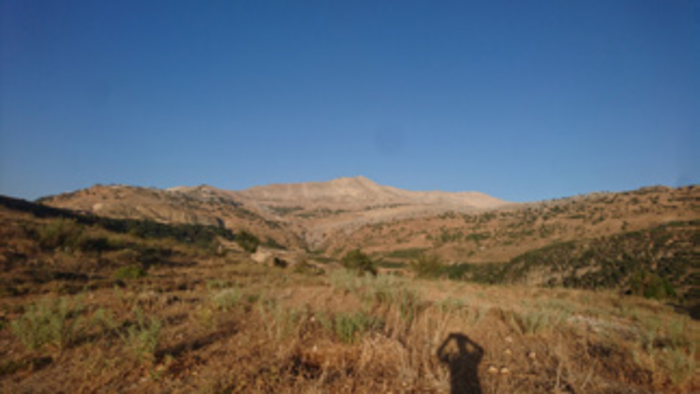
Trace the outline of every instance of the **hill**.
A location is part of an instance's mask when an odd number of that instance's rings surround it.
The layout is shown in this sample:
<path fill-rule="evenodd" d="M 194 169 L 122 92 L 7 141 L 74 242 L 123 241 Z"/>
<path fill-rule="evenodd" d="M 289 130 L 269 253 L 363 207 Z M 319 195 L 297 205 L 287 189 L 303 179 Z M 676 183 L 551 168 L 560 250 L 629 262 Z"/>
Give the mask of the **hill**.
<path fill-rule="evenodd" d="M 229 233 L 217 226 L 159 224 L 147 221 L 108 219 L 2 197 L 0 207 L 0 391 L 5 392 L 314 392 L 489 392 L 692 393 L 700 387 L 695 367 L 699 325 L 663 302 L 602 291 L 537 288 L 514 284 L 486 285 L 440 279 L 428 280 L 396 275 L 359 276 L 336 265 L 267 266 L 254 262 L 248 253 L 211 247 L 228 239 Z M 660 235 L 631 235 L 629 240 L 615 240 L 614 251 L 636 250 L 649 239 L 660 241 L 667 232 L 682 231 L 673 238 L 678 245 L 696 241 L 685 232 L 686 223 L 662 229 Z M 563 262 L 580 257 L 578 248 L 563 245 L 540 251 L 534 262 Z M 658 251 L 661 241 L 648 252 L 661 262 L 668 256 Z M 591 257 L 609 255 L 602 243 Z M 517 270 L 531 261 L 515 260 Z M 201 243 L 192 241 L 201 233 Z"/>
<path fill-rule="evenodd" d="M 504 262 L 523 253 L 556 243 L 606 236 L 647 229 L 675 221 L 699 220 L 700 188 L 689 186 L 680 188 L 654 187 L 619 193 L 596 193 L 568 198 L 510 206 L 478 212 L 451 212 L 418 218 L 400 219 L 362 226 L 354 231 L 345 231 L 329 237 L 319 248 L 332 255 L 340 255 L 346 251 L 359 247 L 377 255 L 400 260 L 401 256 L 411 257 L 421 251 L 432 251 L 448 262 Z"/>
<path fill-rule="evenodd" d="M 246 229 L 255 232 L 277 244 L 292 248 L 314 248 L 326 239 L 327 234 L 337 231 L 347 231 L 369 223 L 383 222 L 400 218 L 423 217 L 451 211 L 467 212 L 492 208 L 507 205 L 504 201 L 476 192 L 451 193 L 439 192 L 415 192 L 379 185 L 363 177 L 337 179 L 327 182 L 316 182 L 262 186 L 240 191 L 228 191 L 205 185 L 194 187 L 177 187 L 166 190 L 125 186 L 97 186 L 78 191 L 39 199 L 43 204 L 117 218 L 147 218 L 161 222 L 218 225 L 231 229 Z"/>
<path fill-rule="evenodd" d="M 379 185 L 363 177 L 355 177 L 322 182 L 261 186 L 242 191 L 226 191 L 209 186 L 181 187 L 165 190 L 124 186 L 98 186 L 39 200 L 44 204 L 112 218 L 148 219 L 162 223 L 201 224 L 237 231 L 244 230 L 256 234 L 268 247 L 303 252 L 317 262 L 338 261 L 350 250 L 361 249 L 386 266 L 399 268 L 425 253 L 438 257 L 446 265 L 468 267 L 478 263 L 501 267 L 518 259 L 525 259 L 555 245 L 575 245 L 578 256 L 568 256 L 551 264 L 570 265 L 565 276 L 576 276 L 587 270 L 599 271 L 603 260 L 609 266 L 630 268 L 630 260 L 644 261 L 618 278 L 607 270 L 607 275 L 619 288 L 629 290 L 628 282 L 643 269 L 652 273 L 665 272 L 662 279 L 671 281 L 681 294 L 687 294 L 697 261 L 696 239 L 688 234 L 682 235 L 686 241 L 663 243 L 667 236 L 673 239 L 681 232 L 692 233 L 699 218 L 700 189 L 693 186 L 679 188 L 651 187 L 620 193 L 599 193 L 525 204 L 508 203 L 479 193 L 412 192 Z M 574 279 L 561 280 L 543 272 L 563 271 L 542 267 L 535 269 L 529 263 L 529 275 L 544 275 L 536 284 L 582 285 Z M 649 257 L 648 249 L 652 247 L 669 256 L 685 255 L 682 274 L 671 277 L 667 266 L 676 262 L 676 258 Z M 621 251 L 590 245 L 619 244 L 635 238 L 635 233 L 658 234 L 664 232 L 664 237 L 646 237 Z M 592 250 L 607 250 L 607 255 L 589 259 L 581 257 Z M 674 227 L 673 223 L 690 223 L 690 227 Z M 594 280 L 589 287 L 601 285 L 600 280 Z M 586 266 L 586 270 L 575 267 Z"/>
<path fill-rule="evenodd" d="M 301 248 L 305 243 L 285 223 L 269 219 L 235 199 L 227 192 L 205 186 L 180 190 L 168 190 L 118 185 L 105 186 L 99 185 L 89 188 L 37 200 L 44 205 L 118 219 L 146 219 L 161 223 L 192 224 L 215 226 L 237 231 L 246 230 L 259 234 L 269 245 L 282 245 L 293 248 Z"/>
<path fill-rule="evenodd" d="M 410 256 L 413 251 L 429 250 L 450 262 L 504 262 L 522 253 L 555 243 L 645 229 L 673 221 L 693 220 L 698 218 L 696 207 L 700 192 L 694 187 L 677 188 L 655 187 L 620 193 L 596 193 L 557 200 L 522 204 L 508 203 L 480 193 L 413 192 L 379 185 L 363 177 L 355 177 L 322 182 L 261 186 L 242 191 L 226 191 L 209 186 L 179 187 L 166 190 L 125 186 L 99 186 L 41 199 L 42 204 L 116 218 L 149 219 L 160 222 L 216 225 L 236 231 L 243 229 L 257 234 L 269 244 L 292 249 L 301 249 L 336 258 L 349 250 L 360 248 L 381 256 Z"/>

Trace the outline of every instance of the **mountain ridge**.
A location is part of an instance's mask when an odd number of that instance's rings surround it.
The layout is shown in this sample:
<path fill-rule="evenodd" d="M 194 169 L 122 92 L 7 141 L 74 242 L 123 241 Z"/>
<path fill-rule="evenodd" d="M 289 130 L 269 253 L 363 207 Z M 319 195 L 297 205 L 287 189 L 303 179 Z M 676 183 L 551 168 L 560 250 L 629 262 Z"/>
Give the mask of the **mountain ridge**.
<path fill-rule="evenodd" d="M 337 204 L 365 204 L 369 202 L 377 205 L 388 204 L 414 204 L 437 205 L 443 204 L 452 205 L 456 207 L 481 209 L 486 208 L 491 208 L 512 203 L 475 191 L 448 192 L 436 190 L 432 191 L 417 191 L 401 189 L 396 187 L 381 185 L 361 175 L 353 177 L 341 177 L 326 181 L 303 182 L 293 183 L 279 183 L 256 186 L 241 190 L 228 190 L 209 185 L 189 186 L 178 186 L 166 189 L 171 192 L 190 193 L 210 193 L 223 194 L 240 199 L 262 202 L 274 205 L 281 205 L 288 203 L 306 202 L 315 205 L 328 207 Z"/>
<path fill-rule="evenodd" d="M 180 186 L 164 189 L 127 186 L 97 186 L 45 198 L 42 202 L 52 206 L 88 212 L 118 218 L 152 219 L 163 222 L 206 224 L 260 232 L 265 236 L 293 247 L 318 247 L 333 233 L 347 233 L 367 224 L 435 215 L 450 211 L 469 212 L 491 209 L 512 204 L 479 192 L 410 191 L 378 184 L 364 176 L 338 178 L 323 182 L 286 183 L 256 186 L 243 190 L 225 190 L 210 185 Z"/>
<path fill-rule="evenodd" d="M 128 186 L 98 186 L 45 198 L 40 201 L 47 205 L 116 218 L 147 219 L 159 222 L 214 225 L 236 231 L 245 230 L 255 233 L 263 239 L 293 249 L 318 250 L 335 256 L 354 248 L 362 248 L 378 254 L 404 250 L 435 250 L 444 258 L 450 261 L 469 259 L 476 262 L 503 261 L 523 252 L 546 244 L 640 229 L 670 221 L 697 217 L 692 211 L 698 191 L 697 187 L 671 188 L 654 186 L 628 192 L 590 194 L 530 203 L 511 203 L 477 192 L 431 192 L 409 191 L 381 185 L 361 176 L 335 179 L 330 181 L 258 186 L 240 191 L 226 190 L 207 185 L 163 189 Z"/>

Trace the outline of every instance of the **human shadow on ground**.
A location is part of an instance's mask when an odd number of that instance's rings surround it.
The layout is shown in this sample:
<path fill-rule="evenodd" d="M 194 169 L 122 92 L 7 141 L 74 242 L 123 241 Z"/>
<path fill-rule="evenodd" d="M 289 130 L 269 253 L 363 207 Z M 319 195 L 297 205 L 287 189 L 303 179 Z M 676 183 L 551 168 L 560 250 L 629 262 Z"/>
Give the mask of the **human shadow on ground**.
<path fill-rule="evenodd" d="M 482 359 L 484 354 L 483 350 L 478 344 L 471 340 L 466 335 L 459 333 L 451 333 L 441 345 L 437 351 L 437 356 L 441 361 L 449 366 L 450 372 L 451 394 L 481 394 L 482 391 L 478 375 L 478 366 Z"/>

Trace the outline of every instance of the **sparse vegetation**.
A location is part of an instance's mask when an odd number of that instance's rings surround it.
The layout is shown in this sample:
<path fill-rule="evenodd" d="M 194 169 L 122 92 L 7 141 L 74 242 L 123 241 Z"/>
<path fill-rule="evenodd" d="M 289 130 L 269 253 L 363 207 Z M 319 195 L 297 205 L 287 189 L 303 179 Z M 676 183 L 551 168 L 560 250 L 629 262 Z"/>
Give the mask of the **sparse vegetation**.
<path fill-rule="evenodd" d="M 683 289 L 683 295 L 690 289 L 687 279 L 692 265 L 690 258 L 686 257 L 686 245 L 691 245 L 697 231 L 697 223 L 687 222 L 669 224 L 642 231 L 578 242 L 571 242 L 556 244 L 528 252 L 499 267 L 490 283 L 512 282 L 591 289 L 605 288 L 618 289 L 650 298 L 670 298 L 678 295 L 677 289 Z M 666 249 L 665 257 L 659 257 L 658 250 Z"/>
<path fill-rule="evenodd" d="M 240 305 L 243 299 L 243 294 L 239 289 L 235 288 L 227 288 L 219 291 L 212 295 L 212 300 L 218 309 L 225 311 L 232 309 Z"/>
<path fill-rule="evenodd" d="M 119 280 L 125 280 L 138 279 L 143 278 L 147 276 L 147 272 L 141 266 L 133 264 L 135 265 L 130 265 L 122 267 L 116 270 L 113 275 L 113 278 Z"/>
<path fill-rule="evenodd" d="M 62 297 L 55 300 L 47 300 L 34 304 L 29 305 L 23 315 L 11 323 L 12 331 L 19 341 L 30 350 L 36 350 L 48 344 L 53 345 L 60 349 L 65 349 L 75 340 L 85 322 L 81 316 L 82 308 L 80 301 Z"/>
<path fill-rule="evenodd" d="M 83 226 L 79 224 L 74 220 L 70 219 L 58 218 L 37 229 L 37 238 L 41 247 L 49 250 L 62 249 L 68 251 L 77 250 L 83 238 Z"/>
<path fill-rule="evenodd" d="M 359 340 L 364 333 L 371 330 L 381 328 L 381 321 L 374 317 L 361 312 L 357 312 L 350 314 L 339 314 L 334 317 L 332 325 L 333 331 L 340 341 L 347 344 L 352 344 Z"/>
<path fill-rule="evenodd" d="M 693 392 L 699 383 L 695 368 L 698 321 L 684 315 L 684 306 L 691 305 L 697 222 L 689 220 L 641 230 L 630 220 L 630 233 L 589 237 L 525 251 L 503 263 L 442 264 L 442 255 L 413 242 L 393 257 L 400 261 L 413 261 L 413 265 L 381 265 L 370 256 L 388 256 L 372 247 L 347 253 L 342 267 L 329 261 L 320 271 L 314 262 L 325 253 L 304 255 L 294 267 L 276 268 L 254 263 L 241 252 L 211 254 L 209 245 L 169 237 L 144 237 L 136 233 L 118 232 L 68 216 L 37 216 L 31 211 L 0 207 L 0 263 L 4 269 L 0 284 L 0 392 L 97 391 L 192 392 L 451 392 L 456 371 L 465 371 L 480 392 Z M 557 202 L 562 208 L 530 211 L 528 219 L 501 232 L 500 221 L 526 217 L 519 212 L 491 216 L 451 214 L 440 220 L 483 227 L 475 232 L 464 230 L 463 255 L 483 256 L 493 242 L 539 238 L 526 223 L 541 224 L 545 210 L 556 234 L 558 215 L 577 215 L 576 205 Z M 477 242 L 465 241 L 470 233 L 489 233 L 489 238 Z M 406 239 L 412 230 L 423 241 L 425 234 L 406 228 L 395 233 Z M 383 224 L 385 234 L 404 225 Z M 321 246 L 323 251 L 336 251 L 336 245 Z M 602 196 L 600 204 L 609 205 L 610 196 Z M 604 227 L 614 216 L 606 211 Z M 405 271 L 414 268 L 417 278 Z"/>
<path fill-rule="evenodd" d="M 236 234 L 235 240 L 238 245 L 244 250 L 249 253 L 255 253 L 257 249 L 260 244 L 260 240 L 253 234 L 245 230 L 242 230 Z"/>
<path fill-rule="evenodd" d="M 436 278 L 444 273 L 444 269 L 443 264 L 437 255 L 422 254 L 417 258 L 410 263 L 411 269 L 415 272 L 418 277 L 425 278 Z"/>
<path fill-rule="evenodd" d="M 345 268 L 356 272 L 361 275 L 368 273 L 376 276 L 377 272 L 376 263 L 367 255 L 358 249 L 356 249 L 347 253 L 342 259 L 342 263 Z"/>
<path fill-rule="evenodd" d="M 408 260 L 417 258 L 425 253 L 427 249 L 425 248 L 410 248 L 406 249 L 401 249 L 395 250 L 391 252 L 386 255 L 387 258 L 406 259 Z"/>
<path fill-rule="evenodd" d="M 631 277 L 629 287 L 632 294 L 643 296 L 647 298 L 664 299 L 675 297 L 676 293 L 672 284 L 667 280 L 655 274 L 645 270 L 640 270 Z"/>
<path fill-rule="evenodd" d="M 159 343 L 162 326 L 162 322 L 156 317 L 146 317 L 142 310 L 136 309 L 134 312 L 135 318 L 135 322 L 128 326 L 122 337 L 126 348 L 136 360 L 142 361 L 153 362 L 154 356 Z"/>

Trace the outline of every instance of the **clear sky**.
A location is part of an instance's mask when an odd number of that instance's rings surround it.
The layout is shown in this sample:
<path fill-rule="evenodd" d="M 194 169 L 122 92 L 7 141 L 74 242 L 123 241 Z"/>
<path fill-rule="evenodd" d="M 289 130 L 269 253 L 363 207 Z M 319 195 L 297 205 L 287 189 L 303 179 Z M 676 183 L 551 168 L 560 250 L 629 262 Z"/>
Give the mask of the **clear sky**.
<path fill-rule="evenodd" d="M 336 177 L 362 175 L 382 184 L 413 190 L 480 191 L 511 201 L 530 201 L 604 190 L 617 191 L 657 184 L 673 186 L 700 183 L 700 1 L 683 0 L 409 1 L 214 0 L 208 1 L 0 0 L 0 194 L 30 198 L 109 183 L 162 187 L 208 184 L 227 189 L 242 189 L 261 184 L 331 180 Z"/>

